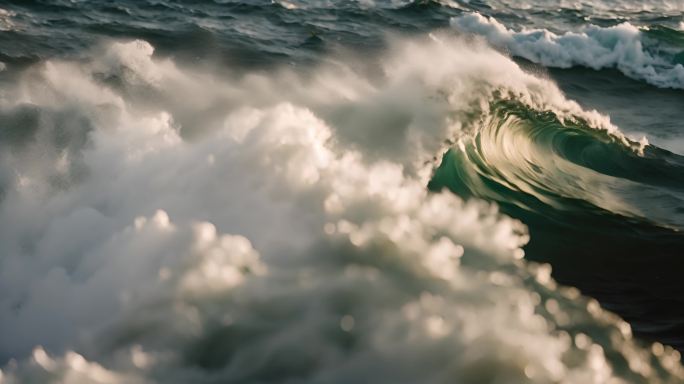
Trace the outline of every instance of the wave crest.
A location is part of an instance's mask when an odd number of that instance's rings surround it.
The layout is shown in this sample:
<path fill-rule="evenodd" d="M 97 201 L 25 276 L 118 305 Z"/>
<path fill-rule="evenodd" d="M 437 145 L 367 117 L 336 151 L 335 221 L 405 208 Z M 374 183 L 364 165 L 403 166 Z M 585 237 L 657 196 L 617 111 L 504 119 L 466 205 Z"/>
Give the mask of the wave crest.
<path fill-rule="evenodd" d="M 580 32 L 569 32 L 559 35 L 544 29 L 514 31 L 507 28 L 495 19 L 486 17 L 476 13 L 451 18 L 451 25 L 459 30 L 484 37 L 492 45 L 509 50 L 511 54 L 550 67 L 568 68 L 577 65 L 585 66 L 593 69 L 616 68 L 629 77 L 645 81 L 658 87 L 684 89 L 684 66 L 674 58 L 684 50 L 684 46 L 669 46 L 656 40 L 649 40 L 641 30 L 628 23 L 606 28 L 595 26 L 584 27 Z"/>

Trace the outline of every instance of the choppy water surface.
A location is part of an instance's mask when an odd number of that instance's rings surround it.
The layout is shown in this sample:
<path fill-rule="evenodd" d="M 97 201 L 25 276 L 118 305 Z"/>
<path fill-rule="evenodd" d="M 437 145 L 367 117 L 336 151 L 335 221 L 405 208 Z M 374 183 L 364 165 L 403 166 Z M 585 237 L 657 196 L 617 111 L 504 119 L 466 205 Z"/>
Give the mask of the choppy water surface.
<path fill-rule="evenodd" d="M 684 349 L 684 260 L 684 111 L 684 2 L 663 0 L 543 1 L 55 1 L 21 0 L 0 4 L 0 383 L 337 382 L 447 382 L 680 383 L 684 378 L 679 350 Z"/>

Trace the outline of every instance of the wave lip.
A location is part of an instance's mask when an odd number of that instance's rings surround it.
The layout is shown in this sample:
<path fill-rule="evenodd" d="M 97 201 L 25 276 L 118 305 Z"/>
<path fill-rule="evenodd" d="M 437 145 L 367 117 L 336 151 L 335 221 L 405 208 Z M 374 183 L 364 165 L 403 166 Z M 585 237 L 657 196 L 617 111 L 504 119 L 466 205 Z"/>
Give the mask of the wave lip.
<path fill-rule="evenodd" d="M 596 69 L 616 68 L 629 77 L 646 82 L 657 87 L 684 89 L 684 66 L 675 60 L 679 53 L 676 47 L 661 46 L 657 39 L 651 39 L 640 29 L 628 23 L 606 28 L 592 25 L 585 27 L 580 32 L 569 32 L 559 35 L 545 29 L 524 29 L 520 31 L 511 30 L 495 19 L 475 13 L 471 13 L 451 19 L 451 26 L 459 30 L 484 37 L 492 45 L 509 50 L 511 54 L 549 67 L 568 68 L 578 65 Z"/>

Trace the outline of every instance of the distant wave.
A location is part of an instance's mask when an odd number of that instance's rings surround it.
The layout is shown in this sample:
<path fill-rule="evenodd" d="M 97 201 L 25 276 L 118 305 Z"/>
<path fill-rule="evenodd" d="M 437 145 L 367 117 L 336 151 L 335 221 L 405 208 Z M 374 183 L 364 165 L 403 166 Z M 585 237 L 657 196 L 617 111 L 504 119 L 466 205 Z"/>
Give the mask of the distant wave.
<path fill-rule="evenodd" d="M 595 69 L 616 68 L 629 77 L 647 82 L 658 87 L 684 89 L 684 67 L 680 61 L 684 45 L 672 44 L 672 38 L 661 40 L 630 24 L 626 23 L 611 27 L 588 26 L 577 32 L 569 32 L 559 35 L 544 29 L 535 29 L 516 31 L 507 28 L 495 19 L 483 16 L 478 13 L 471 13 L 451 19 L 451 25 L 461 31 L 481 36 L 494 46 L 506 49 L 513 55 L 550 67 L 569 68 L 573 66 L 584 66 Z M 668 30 L 669 35 L 682 33 L 675 30 Z"/>
<path fill-rule="evenodd" d="M 674 13 L 684 11 L 684 3 L 677 0 L 641 0 L 637 1 L 631 0 L 583 0 L 561 1 L 535 0 L 495 0 L 486 4 L 494 4 L 499 7 L 507 7 L 520 10 L 541 9 L 551 10 L 564 9 L 586 10 L 590 11 L 594 14 L 599 13 L 606 15 L 609 13 L 632 14 L 645 13 L 656 13 L 661 14 Z M 464 3 L 471 2 L 466 0 Z"/>

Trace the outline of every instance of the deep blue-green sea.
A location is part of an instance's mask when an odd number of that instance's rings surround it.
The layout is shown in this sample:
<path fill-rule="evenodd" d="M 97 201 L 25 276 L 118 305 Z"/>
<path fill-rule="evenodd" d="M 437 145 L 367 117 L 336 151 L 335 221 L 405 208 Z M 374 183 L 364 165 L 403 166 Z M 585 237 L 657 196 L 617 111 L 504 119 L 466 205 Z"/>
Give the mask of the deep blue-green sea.
<path fill-rule="evenodd" d="M 679 383 L 684 382 L 684 161 L 684 0 L 240 0 L 0 0 L 0 384 L 43 383 Z"/>

